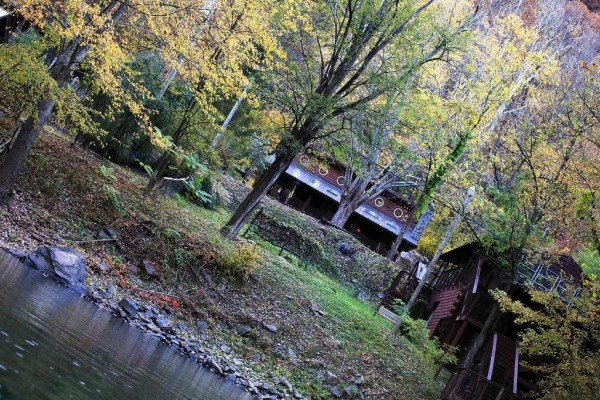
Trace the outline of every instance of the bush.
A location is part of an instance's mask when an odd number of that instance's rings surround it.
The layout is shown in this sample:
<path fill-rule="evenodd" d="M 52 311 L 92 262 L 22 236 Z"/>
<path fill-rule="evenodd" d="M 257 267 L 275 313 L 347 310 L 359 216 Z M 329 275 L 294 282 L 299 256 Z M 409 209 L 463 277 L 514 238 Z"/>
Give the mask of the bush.
<path fill-rule="evenodd" d="M 428 361 L 437 364 L 455 364 L 457 360 L 455 356 L 452 352 L 448 352 L 441 347 L 437 339 L 431 337 L 425 320 L 413 318 L 406 312 L 405 303 L 400 299 L 396 299 L 392 305 L 394 312 L 398 314 L 402 321 L 402 327 L 399 333 L 419 349 L 423 357 Z M 419 301 L 415 302 L 415 307 L 418 303 Z M 414 308 L 413 306 L 411 313 Z"/>
<path fill-rule="evenodd" d="M 428 311 L 428 304 L 425 300 L 421 299 L 417 299 L 419 300 L 416 300 L 412 307 L 410 311 L 410 314 L 411 318 L 416 319 L 424 319 L 427 317 Z"/>
<path fill-rule="evenodd" d="M 253 272 L 254 273 L 261 266 L 262 256 L 257 246 L 244 243 L 238 243 L 231 249 L 224 254 L 221 271 L 224 275 L 233 279 L 239 282 L 245 282 Z"/>

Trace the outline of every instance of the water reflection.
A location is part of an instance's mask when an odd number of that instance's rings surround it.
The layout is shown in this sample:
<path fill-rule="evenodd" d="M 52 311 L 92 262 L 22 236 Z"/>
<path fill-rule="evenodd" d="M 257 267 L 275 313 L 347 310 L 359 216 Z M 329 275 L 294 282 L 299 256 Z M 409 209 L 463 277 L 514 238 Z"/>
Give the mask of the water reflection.
<path fill-rule="evenodd" d="M 146 335 L 122 321 L 44 277 L 37 271 L 24 267 L 0 250 L 0 400 L 71 399 L 83 400 L 92 399 L 251 399 L 249 395 L 228 381 L 188 360 L 155 339 Z"/>

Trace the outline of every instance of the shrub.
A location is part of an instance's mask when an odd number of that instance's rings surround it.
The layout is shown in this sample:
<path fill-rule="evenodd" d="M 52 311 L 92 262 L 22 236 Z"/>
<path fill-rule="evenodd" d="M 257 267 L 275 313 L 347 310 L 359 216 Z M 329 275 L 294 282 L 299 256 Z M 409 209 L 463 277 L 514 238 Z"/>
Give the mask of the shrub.
<path fill-rule="evenodd" d="M 392 305 L 392 309 L 399 315 L 403 323 L 400 332 L 407 340 L 418 348 L 422 356 L 428 361 L 438 364 L 455 364 L 457 360 L 454 354 L 443 349 L 440 345 L 437 339 L 431 337 L 425 320 L 412 318 L 406 311 L 405 303 L 400 299 L 396 299 Z M 419 301 L 414 303 L 417 305 Z M 411 313 L 414 308 L 413 306 Z"/>
<path fill-rule="evenodd" d="M 261 266 L 262 256 L 257 246 L 244 243 L 237 243 L 234 247 L 229 250 L 223 257 L 222 269 L 221 270 L 224 275 L 240 282 L 245 282 L 253 272 L 254 273 Z"/>
<path fill-rule="evenodd" d="M 428 311 L 428 304 L 425 300 L 421 299 L 417 299 L 413 305 L 410 311 L 410 314 L 411 318 L 416 319 L 424 319 L 427 317 Z"/>
<path fill-rule="evenodd" d="M 105 185 L 104 187 L 105 193 L 107 197 L 107 200 L 112 209 L 120 214 L 124 214 L 124 210 L 121 204 L 119 193 L 113 186 L 109 185 Z"/>

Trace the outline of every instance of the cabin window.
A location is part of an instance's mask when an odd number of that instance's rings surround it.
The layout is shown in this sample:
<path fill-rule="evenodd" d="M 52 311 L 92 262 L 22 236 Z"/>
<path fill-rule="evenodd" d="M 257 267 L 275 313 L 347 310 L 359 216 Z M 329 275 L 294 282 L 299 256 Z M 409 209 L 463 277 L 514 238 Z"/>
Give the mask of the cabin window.
<path fill-rule="evenodd" d="M 384 200 L 380 197 L 379 197 L 375 199 L 375 202 L 374 202 L 377 207 L 382 207 L 384 204 Z"/>
<path fill-rule="evenodd" d="M 345 177 L 343 176 L 339 176 L 336 181 L 338 185 L 343 186 L 346 182 Z"/>
<path fill-rule="evenodd" d="M 309 157 L 305 155 L 302 155 L 300 158 L 300 163 L 304 165 L 308 165 L 309 161 Z"/>
<path fill-rule="evenodd" d="M 393 213 L 396 218 L 401 218 L 404 214 L 403 210 L 400 208 L 395 208 Z"/>
<path fill-rule="evenodd" d="M 319 173 L 324 176 L 325 175 L 327 175 L 329 171 L 328 172 L 328 168 L 322 167 L 319 168 Z"/>

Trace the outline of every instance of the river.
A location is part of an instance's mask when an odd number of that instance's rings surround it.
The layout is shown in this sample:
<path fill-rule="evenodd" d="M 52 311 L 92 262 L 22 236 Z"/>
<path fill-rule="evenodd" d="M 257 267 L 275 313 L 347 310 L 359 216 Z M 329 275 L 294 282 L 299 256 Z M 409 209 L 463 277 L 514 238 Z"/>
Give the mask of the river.
<path fill-rule="evenodd" d="M 75 399 L 80 400 L 95 399 L 169 400 L 180 399 L 251 399 L 250 395 L 229 381 L 205 369 L 167 346 L 77 295 L 36 271 L 25 266 L 0 249 L 0 400 Z"/>

